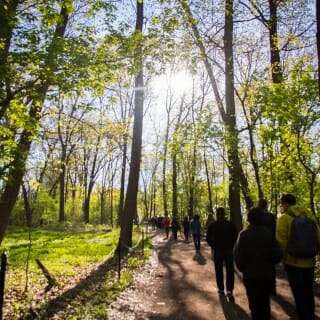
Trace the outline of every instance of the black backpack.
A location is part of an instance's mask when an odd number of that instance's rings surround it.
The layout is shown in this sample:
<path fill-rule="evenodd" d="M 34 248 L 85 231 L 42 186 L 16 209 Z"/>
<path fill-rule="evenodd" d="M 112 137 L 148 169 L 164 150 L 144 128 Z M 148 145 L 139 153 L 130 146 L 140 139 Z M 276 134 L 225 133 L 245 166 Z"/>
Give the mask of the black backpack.
<path fill-rule="evenodd" d="M 291 226 L 291 231 L 288 242 L 287 247 L 288 253 L 294 257 L 307 258 L 312 258 L 318 254 L 320 249 L 319 246 L 318 232 L 316 222 L 306 216 L 306 214 L 299 216 L 297 216 L 290 210 L 286 212 L 293 218 Z"/>

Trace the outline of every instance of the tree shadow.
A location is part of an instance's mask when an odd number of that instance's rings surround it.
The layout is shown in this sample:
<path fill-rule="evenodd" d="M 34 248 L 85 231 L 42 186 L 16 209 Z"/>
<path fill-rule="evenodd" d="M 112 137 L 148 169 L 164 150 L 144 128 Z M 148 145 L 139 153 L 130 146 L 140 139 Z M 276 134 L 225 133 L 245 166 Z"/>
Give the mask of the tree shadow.
<path fill-rule="evenodd" d="M 110 276 L 110 272 L 113 272 L 113 276 L 116 277 L 116 271 L 118 267 L 117 260 L 115 256 L 113 256 L 101 264 L 100 264 L 98 268 L 92 271 L 86 278 L 81 281 L 75 286 L 48 302 L 47 306 L 38 309 L 34 309 L 30 310 L 30 314 L 20 319 L 23 320 L 27 320 L 40 319 L 38 314 L 41 314 L 41 319 L 48 319 L 52 317 L 61 310 L 65 310 L 76 297 L 85 291 L 89 292 L 88 291 L 94 288 L 99 291 L 99 284 L 105 283 Z"/>
<path fill-rule="evenodd" d="M 238 305 L 234 302 L 230 302 L 225 295 L 220 295 L 219 298 L 222 308 L 224 315 L 226 320 L 249 320 L 251 319 L 249 315 Z"/>
<path fill-rule="evenodd" d="M 167 242 L 163 247 L 159 247 L 158 256 L 159 263 L 163 265 L 166 271 L 165 276 L 168 280 L 168 287 L 165 294 L 169 301 L 173 301 L 176 305 L 170 314 L 165 316 L 159 315 L 154 315 L 150 314 L 147 318 L 152 320 L 161 319 L 168 319 L 177 320 L 182 319 L 199 320 L 203 319 L 199 315 L 193 314 L 190 308 L 190 304 L 186 301 L 185 296 L 186 292 L 191 292 L 200 299 L 205 301 L 206 305 L 213 302 L 213 298 L 211 293 L 205 290 L 196 284 L 191 282 L 188 276 L 193 270 L 186 269 L 182 262 L 178 259 L 176 257 L 174 250 L 176 242 Z M 193 260 L 202 265 L 207 263 L 205 258 L 202 254 L 198 253 L 194 255 Z M 193 245 L 191 250 L 190 247 L 186 253 L 186 259 L 190 259 L 189 253 L 194 250 Z M 189 246 L 184 241 L 177 244 L 181 246 Z"/>
<path fill-rule="evenodd" d="M 199 252 L 195 254 L 193 258 L 193 260 L 197 262 L 201 265 L 205 265 L 206 264 L 206 260 L 204 256 L 203 256 L 201 252 Z"/>
<path fill-rule="evenodd" d="M 278 303 L 281 307 L 284 312 L 289 316 L 290 316 L 290 320 L 298 320 L 298 319 L 295 315 L 295 306 L 278 293 L 276 296 L 271 296 L 271 299 Z"/>

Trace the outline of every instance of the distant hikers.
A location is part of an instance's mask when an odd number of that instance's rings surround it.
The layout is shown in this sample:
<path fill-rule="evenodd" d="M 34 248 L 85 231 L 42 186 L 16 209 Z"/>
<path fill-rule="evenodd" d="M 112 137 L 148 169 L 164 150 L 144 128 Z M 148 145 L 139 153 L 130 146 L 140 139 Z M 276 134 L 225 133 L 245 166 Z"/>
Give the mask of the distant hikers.
<path fill-rule="evenodd" d="M 191 222 L 190 223 L 190 227 L 194 242 L 195 249 L 198 254 L 200 252 L 201 234 L 201 227 L 200 216 L 197 214 L 195 214 Z"/>
<path fill-rule="evenodd" d="M 190 222 L 188 217 L 186 216 L 183 221 L 182 226 L 183 224 L 183 234 L 184 232 L 185 241 L 188 241 L 189 237 L 190 229 Z"/>
<path fill-rule="evenodd" d="M 169 236 L 170 224 L 171 222 L 169 217 L 167 216 L 169 215 L 165 215 L 164 219 L 162 221 L 165 231 L 166 237 L 167 240 Z"/>
<path fill-rule="evenodd" d="M 171 223 L 171 228 L 174 240 L 177 240 L 178 231 L 180 230 L 180 226 L 178 220 L 176 216 L 174 216 Z"/>

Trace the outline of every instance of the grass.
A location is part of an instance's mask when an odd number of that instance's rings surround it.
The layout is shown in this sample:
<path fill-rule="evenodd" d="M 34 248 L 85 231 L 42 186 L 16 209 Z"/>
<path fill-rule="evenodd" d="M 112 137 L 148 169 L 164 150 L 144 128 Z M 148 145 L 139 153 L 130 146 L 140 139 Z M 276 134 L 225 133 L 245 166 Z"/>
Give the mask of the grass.
<path fill-rule="evenodd" d="M 94 230 L 71 232 L 46 229 L 38 229 L 14 228 L 10 227 L 2 244 L 1 249 L 7 253 L 8 261 L 5 290 L 5 304 L 7 319 L 29 319 L 22 317 L 31 312 L 33 319 L 41 318 L 40 315 L 48 311 L 48 305 L 53 296 L 60 306 L 54 311 L 55 319 L 107 319 L 106 310 L 106 303 L 113 299 L 122 290 L 132 282 L 132 270 L 138 267 L 148 258 L 151 239 L 145 239 L 143 255 L 141 253 L 128 256 L 125 263 L 125 267 L 121 274 L 121 278 L 117 280 L 116 271 L 109 271 L 110 266 L 100 269 L 113 256 L 118 242 L 119 230 L 102 231 L 98 229 Z M 45 293 L 46 278 L 36 263 L 36 259 L 40 260 L 59 284 L 58 288 L 53 288 Z M 134 244 L 141 238 L 141 234 L 134 232 Z M 99 270 L 103 270 L 95 274 L 94 270 Z M 70 289 L 74 287 L 78 290 Z"/>
<path fill-rule="evenodd" d="M 61 275 L 74 276 L 78 268 L 99 262 L 107 258 L 115 249 L 118 239 L 118 230 L 110 232 L 100 232 L 68 233 L 59 231 L 45 230 L 34 230 L 9 228 L 2 245 L 3 250 L 7 253 L 8 259 L 8 267 L 9 271 L 15 269 L 15 276 L 17 276 L 17 271 L 25 270 L 28 263 L 30 273 L 41 273 L 34 259 L 39 259 L 49 270 L 54 275 L 58 277 Z"/>

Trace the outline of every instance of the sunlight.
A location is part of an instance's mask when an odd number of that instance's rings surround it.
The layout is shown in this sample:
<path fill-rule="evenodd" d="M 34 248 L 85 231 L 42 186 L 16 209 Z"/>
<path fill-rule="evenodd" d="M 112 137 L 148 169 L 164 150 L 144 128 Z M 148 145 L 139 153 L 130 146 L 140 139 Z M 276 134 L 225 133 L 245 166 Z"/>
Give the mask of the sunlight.
<path fill-rule="evenodd" d="M 169 90 L 173 95 L 177 97 L 185 95 L 192 90 L 193 84 L 193 79 L 191 74 L 186 71 L 178 71 L 180 72 L 162 74 L 154 79 L 153 86 L 158 93 L 165 94 Z"/>

